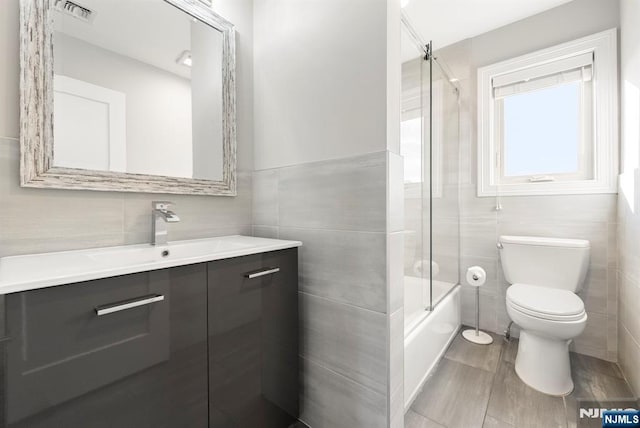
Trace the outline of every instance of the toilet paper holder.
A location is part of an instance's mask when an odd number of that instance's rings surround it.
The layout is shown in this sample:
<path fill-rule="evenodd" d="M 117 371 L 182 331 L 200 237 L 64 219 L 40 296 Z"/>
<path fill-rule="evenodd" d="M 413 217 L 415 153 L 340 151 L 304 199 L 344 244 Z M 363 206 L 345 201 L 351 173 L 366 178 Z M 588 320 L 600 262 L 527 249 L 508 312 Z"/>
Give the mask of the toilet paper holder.
<path fill-rule="evenodd" d="M 486 272 L 481 266 L 472 266 L 467 269 L 466 279 L 468 284 L 475 287 L 476 300 L 475 304 L 476 314 L 475 318 L 476 322 L 475 329 L 468 329 L 463 331 L 462 336 L 467 340 L 473 343 L 486 345 L 493 342 L 493 338 L 487 333 L 480 331 L 479 327 L 480 305 L 480 295 L 479 290 L 486 282 Z"/>
<path fill-rule="evenodd" d="M 482 267 L 478 266 L 472 266 L 467 269 L 466 278 L 468 284 L 472 286 L 478 287 L 483 286 L 486 282 L 486 272 Z"/>

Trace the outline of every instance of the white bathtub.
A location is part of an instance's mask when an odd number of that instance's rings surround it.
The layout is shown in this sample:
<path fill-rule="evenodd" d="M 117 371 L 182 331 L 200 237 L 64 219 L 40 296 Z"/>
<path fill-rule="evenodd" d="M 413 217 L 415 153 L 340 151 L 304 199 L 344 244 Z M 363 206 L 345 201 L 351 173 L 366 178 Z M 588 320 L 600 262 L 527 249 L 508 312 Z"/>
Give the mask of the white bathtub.
<path fill-rule="evenodd" d="M 418 277 L 410 276 L 404 276 L 404 322 L 405 328 L 404 333 L 406 337 L 430 312 L 426 309 L 430 306 L 429 297 L 429 280 Z M 437 280 L 433 280 L 433 302 L 436 307 L 438 303 L 456 284 Z"/>
<path fill-rule="evenodd" d="M 405 411 L 408 409 L 423 386 L 428 376 L 435 365 L 443 355 L 449 344 L 455 337 L 461 325 L 460 304 L 460 287 L 456 285 L 451 292 L 438 303 L 433 311 L 425 312 L 421 297 L 422 293 L 418 293 L 418 287 L 410 287 L 419 283 L 420 278 L 405 277 L 405 321 L 404 364 L 404 391 Z M 452 284 L 441 283 L 437 285 L 451 290 Z M 412 296 L 406 296 L 407 291 L 417 293 Z M 436 281 L 434 281 L 434 295 L 435 293 Z"/>

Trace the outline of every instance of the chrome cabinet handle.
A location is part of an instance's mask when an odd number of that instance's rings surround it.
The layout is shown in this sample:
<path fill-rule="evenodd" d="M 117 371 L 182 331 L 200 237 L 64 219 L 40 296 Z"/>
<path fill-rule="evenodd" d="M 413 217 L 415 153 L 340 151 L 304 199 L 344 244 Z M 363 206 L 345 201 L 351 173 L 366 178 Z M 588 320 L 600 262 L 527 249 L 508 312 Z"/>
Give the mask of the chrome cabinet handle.
<path fill-rule="evenodd" d="M 276 273 L 280 271 L 280 267 L 271 267 L 266 269 L 253 272 L 252 272 L 245 274 L 245 277 L 251 279 Z"/>
<path fill-rule="evenodd" d="M 101 305 L 94 308 L 97 316 L 101 316 L 125 310 L 141 306 L 146 305 L 164 300 L 164 295 L 158 294 L 152 294 L 144 296 L 138 298 L 127 300 L 105 305 Z"/>

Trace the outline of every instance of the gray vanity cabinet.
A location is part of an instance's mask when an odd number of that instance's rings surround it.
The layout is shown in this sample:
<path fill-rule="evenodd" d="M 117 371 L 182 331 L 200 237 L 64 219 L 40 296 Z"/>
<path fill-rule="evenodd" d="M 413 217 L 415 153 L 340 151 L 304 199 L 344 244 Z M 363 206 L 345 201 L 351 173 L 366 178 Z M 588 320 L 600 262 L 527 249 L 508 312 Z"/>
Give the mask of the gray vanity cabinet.
<path fill-rule="evenodd" d="M 297 249 L 286 250 L 159 270 L 6 295 L 7 334 L 11 339 L 3 344 L 5 351 L 4 425 L 12 428 L 89 427 L 147 428 L 204 427 L 288 427 L 298 413 Z M 277 267 L 280 271 L 254 277 L 254 273 Z"/>
<path fill-rule="evenodd" d="M 289 249 L 274 252 L 218 261 L 209 264 L 209 370 L 210 392 L 209 400 L 210 426 L 214 428 L 239 427 L 288 427 L 298 414 L 298 338 L 297 249 Z"/>
<path fill-rule="evenodd" d="M 8 295 L 6 300 L 10 340 L 7 357 L 7 419 L 10 427 L 207 427 L 207 353 L 206 264 L 200 264 L 135 274 Z M 162 295 L 164 300 L 99 316 L 95 307 L 118 307 L 122 304 L 148 295 Z"/>

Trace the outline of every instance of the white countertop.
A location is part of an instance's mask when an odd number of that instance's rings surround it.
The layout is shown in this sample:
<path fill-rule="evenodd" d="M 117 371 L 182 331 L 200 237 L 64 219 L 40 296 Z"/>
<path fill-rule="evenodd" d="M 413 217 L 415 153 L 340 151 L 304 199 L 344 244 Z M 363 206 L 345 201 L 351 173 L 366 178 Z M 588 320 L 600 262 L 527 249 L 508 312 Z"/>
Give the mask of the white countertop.
<path fill-rule="evenodd" d="M 135 273 L 267 252 L 302 246 L 301 242 L 233 235 L 222 237 L 171 242 L 163 246 L 155 246 L 144 244 L 59 252 L 7 257 L 0 258 L 0 294 L 5 294 L 79 282 Z M 164 251 L 170 252 L 167 256 L 163 256 Z"/>

